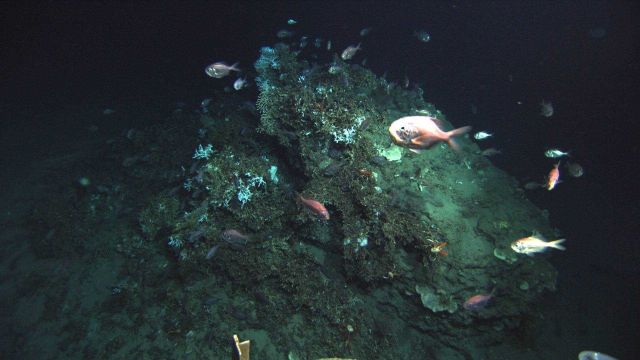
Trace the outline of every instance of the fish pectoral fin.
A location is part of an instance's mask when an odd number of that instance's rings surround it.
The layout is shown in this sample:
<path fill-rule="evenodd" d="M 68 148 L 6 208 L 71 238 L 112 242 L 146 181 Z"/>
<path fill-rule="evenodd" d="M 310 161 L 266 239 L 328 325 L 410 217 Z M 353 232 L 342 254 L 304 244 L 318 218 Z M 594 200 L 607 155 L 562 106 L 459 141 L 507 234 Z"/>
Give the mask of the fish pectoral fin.
<path fill-rule="evenodd" d="M 416 154 L 420 154 L 423 150 L 419 149 L 409 149 L 410 151 L 416 153 Z"/>
<path fill-rule="evenodd" d="M 427 145 L 431 142 L 428 135 L 424 135 L 416 137 L 412 139 L 411 140 L 411 144 L 417 146 L 429 146 Z"/>

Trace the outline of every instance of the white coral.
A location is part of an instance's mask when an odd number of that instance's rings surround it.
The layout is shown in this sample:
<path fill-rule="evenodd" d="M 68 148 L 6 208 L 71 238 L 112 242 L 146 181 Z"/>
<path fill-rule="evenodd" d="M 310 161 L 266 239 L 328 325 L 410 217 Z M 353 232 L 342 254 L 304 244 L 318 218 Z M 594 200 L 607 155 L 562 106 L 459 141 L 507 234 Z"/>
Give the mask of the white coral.
<path fill-rule="evenodd" d="M 193 156 L 194 159 L 209 159 L 209 158 L 214 151 L 212 146 L 213 145 L 209 144 L 205 147 L 204 147 L 200 144 L 196 150 Z"/>

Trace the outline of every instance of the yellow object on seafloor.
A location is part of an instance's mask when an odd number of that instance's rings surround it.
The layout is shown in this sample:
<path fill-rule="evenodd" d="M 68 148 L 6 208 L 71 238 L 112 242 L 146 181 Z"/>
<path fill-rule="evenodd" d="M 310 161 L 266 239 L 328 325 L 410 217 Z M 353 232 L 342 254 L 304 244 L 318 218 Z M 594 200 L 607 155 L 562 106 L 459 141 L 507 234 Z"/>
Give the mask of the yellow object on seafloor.
<path fill-rule="evenodd" d="M 246 340 L 241 342 L 240 341 L 237 335 L 233 335 L 234 342 L 233 346 L 232 355 L 232 360 L 250 360 L 250 340 Z"/>

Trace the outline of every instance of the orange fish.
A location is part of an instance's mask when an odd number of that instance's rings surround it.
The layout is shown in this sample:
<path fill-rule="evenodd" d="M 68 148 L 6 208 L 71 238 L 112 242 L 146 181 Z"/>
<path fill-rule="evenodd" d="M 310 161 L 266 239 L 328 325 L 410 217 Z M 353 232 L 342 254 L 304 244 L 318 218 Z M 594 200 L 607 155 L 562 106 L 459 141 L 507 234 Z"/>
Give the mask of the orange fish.
<path fill-rule="evenodd" d="M 396 144 L 410 149 L 410 151 L 418 153 L 425 149 L 430 148 L 439 142 L 446 141 L 452 149 L 459 152 L 459 147 L 456 143 L 453 138 L 468 133 L 471 129 L 470 125 L 449 131 L 445 131 L 441 130 L 442 124 L 438 119 L 428 116 L 407 116 L 399 119 L 393 122 L 388 130 L 393 140 Z"/>
<path fill-rule="evenodd" d="M 463 305 L 464 309 L 473 311 L 475 310 L 479 310 L 485 307 L 488 303 L 493 297 L 495 291 L 495 287 L 489 294 L 479 294 L 472 296 L 465 301 Z"/>
<path fill-rule="evenodd" d="M 554 167 L 549 173 L 547 183 L 547 190 L 553 190 L 558 183 L 559 183 L 560 173 L 559 167 L 560 163 L 559 161 L 558 163 L 554 165 Z"/>
<path fill-rule="evenodd" d="M 312 212 L 320 218 L 325 220 L 329 220 L 330 218 L 328 211 L 324 205 L 318 201 L 313 199 L 306 199 L 301 195 L 299 195 L 299 201 Z"/>
<path fill-rule="evenodd" d="M 448 251 L 445 249 L 444 248 L 449 244 L 446 242 L 442 242 L 435 244 L 431 249 L 431 251 L 432 253 L 436 253 L 441 255 L 446 256 L 448 255 Z"/>
<path fill-rule="evenodd" d="M 553 248 L 564 251 L 565 247 L 561 245 L 566 239 L 560 239 L 552 241 L 548 241 L 540 234 L 535 233 L 528 237 L 519 239 L 515 241 L 511 244 L 511 249 L 515 252 L 532 256 L 537 253 L 543 252 L 548 248 Z"/>

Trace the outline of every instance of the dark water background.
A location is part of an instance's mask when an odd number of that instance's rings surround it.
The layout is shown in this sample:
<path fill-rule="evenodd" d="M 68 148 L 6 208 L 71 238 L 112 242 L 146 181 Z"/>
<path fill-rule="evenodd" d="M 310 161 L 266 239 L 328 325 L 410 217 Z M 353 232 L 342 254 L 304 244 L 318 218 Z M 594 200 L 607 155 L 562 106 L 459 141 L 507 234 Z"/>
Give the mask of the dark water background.
<path fill-rule="evenodd" d="M 629 346 L 625 353 L 637 355 L 634 340 L 637 333 L 640 239 L 639 214 L 640 159 L 638 121 L 640 53 L 639 5 L 631 1 L 511 2 L 370 2 L 238 2 L 161 3 L 147 2 L 88 3 L 84 2 L 37 2 L 22 4 L 4 2 L 0 6 L 0 44 L 2 55 L 0 96 L 1 168 L 3 182 L 28 163 L 85 146 L 86 128 L 93 123 L 106 133 L 120 133 L 129 127 L 155 123 L 182 101 L 194 107 L 214 89 L 229 85 L 204 76 L 203 67 L 216 60 L 239 61 L 242 69 L 250 69 L 261 47 L 276 42 L 275 32 L 286 27 L 286 19 L 297 19 L 296 38 L 303 34 L 332 40 L 336 50 L 363 41 L 363 57 L 368 57 L 368 66 L 379 75 L 387 71 L 387 79 L 402 82 L 405 76 L 422 86 L 426 100 L 435 104 L 457 126 L 469 124 L 496 134 L 492 143 L 504 152 L 493 162 L 519 180 L 535 180 L 547 173 L 553 162 L 541 155 L 547 147 L 567 148 L 585 169 L 583 178 L 568 180 L 552 192 L 529 192 L 528 197 L 540 207 L 549 210 L 552 223 L 568 238 L 568 251 L 552 260 L 560 272 L 559 299 L 580 299 L 581 304 L 610 304 L 618 317 L 600 325 L 604 333 Z M 556 112 L 550 120 L 539 115 L 538 103 L 544 99 L 553 102 Z M 431 34 L 431 42 L 424 44 L 411 35 L 415 29 L 424 29 Z M 373 27 L 370 35 L 362 40 L 357 33 L 364 27 Z M 106 107 L 116 110 L 116 115 L 105 119 L 101 113 Z M 607 286 L 593 287 L 595 277 Z M 574 308 L 570 300 L 561 306 Z M 472 103 L 479 111 L 471 113 Z"/>

